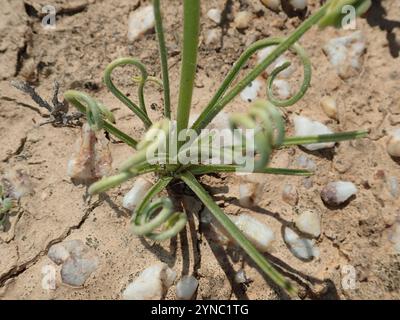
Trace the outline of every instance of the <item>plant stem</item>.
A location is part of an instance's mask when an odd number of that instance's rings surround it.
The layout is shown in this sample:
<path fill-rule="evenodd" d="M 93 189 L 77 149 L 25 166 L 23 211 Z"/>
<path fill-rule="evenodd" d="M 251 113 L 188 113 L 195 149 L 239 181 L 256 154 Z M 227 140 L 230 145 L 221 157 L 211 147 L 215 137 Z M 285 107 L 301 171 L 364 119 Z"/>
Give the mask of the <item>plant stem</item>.
<path fill-rule="evenodd" d="M 297 291 L 295 287 L 273 267 L 243 234 L 237 227 L 225 214 L 196 179 L 190 172 L 185 172 L 180 177 L 192 190 L 206 206 L 218 221 L 239 245 L 253 260 L 275 283 L 288 292 L 292 296 L 296 295 Z"/>
<path fill-rule="evenodd" d="M 103 129 L 122 141 L 131 147 L 135 149 L 136 149 L 136 147 L 138 142 L 134 139 L 114 126 L 111 124 L 105 121 L 103 123 Z"/>
<path fill-rule="evenodd" d="M 82 93 L 72 90 L 64 92 L 64 96 L 67 101 L 75 106 L 81 113 L 85 114 L 89 122 L 90 119 L 88 115 L 90 110 L 89 110 L 79 101 L 79 97 L 85 97 L 87 102 L 90 101 L 94 101 L 90 104 L 94 104 L 98 105 L 91 108 L 93 109 L 97 109 L 101 110 L 98 103 L 95 102 L 95 100 Z M 100 124 L 98 124 L 102 126 L 98 129 L 102 128 L 130 146 L 135 149 L 138 142 L 132 138 L 128 135 L 117 128 L 108 122 L 103 119 Z"/>
<path fill-rule="evenodd" d="M 183 45 L 182 62 L 178 108 L 177 115 L 177 130 L 178 134 L 183 130 L 187 128 L 189 118 L 192 99 L 194 83 L 196 72 L 197 62 L 198 44 L 200 24 L 200 0 L 184 0 L 184 26 Z"/>
<path fill-rule="evenodd" d="M 142 168 L 137 170 L 125 171 L 113 176 L 106 177 L 94 183 L 90 186 L 88 190 L 89 194 L 96 194 L 104 192 L 110 189 L 118 186 L 132 178 L 140 175 L 157 171 L 158 166 L 154 165 L 146 165 Z"/>
<path fill-rule="evenodd" d="M 362 138 L 368 136 L 368 131 L 361 130 L 359 131 L 344 132 L 340 133 L 328 134 L 314 136 L 310 136 L 290 137 L 284 139 L 282 146 L 286 146 L 303 145 L 318 143 L 337 142 L 356 139 Z"/>
<path fill-rule="evenodd" d="M 154 13 L 155 19 L 155 26 L 159 47 L 161 67 L 162 69 L 162 76 L 164 92 L 164 113 L 165 117 L 169 119 L 171 118 L 170 97 L 169 70 L 168 72 L 168 58 L 166 46 L 165 42 L 164 33 L 162 22 L 162 18 L 160 6 L 160 0 L 153 0 Z"/>
<path fill-rule="evenodd" d="M 144 97 L 144 86 L 146 82 L 148 75 L 145 66 L 139 61 L 129 57 L 116 59 L 112 62 L 106 67 L 104 75 L 104 81 L 109 90 L 123 103 L 137 115 L 143 122 L 146 128 L 150 127 L 152 123 L 148 116 L 146 112 Z M 139 100 L 140 108 L 133 102 L 115 86 L 111 78 L 114 69 L 120 66 L 124 66 L 127 65 L 132 65 L 138 68 L 141 73 L 141 76 L 138 91 Z"/>

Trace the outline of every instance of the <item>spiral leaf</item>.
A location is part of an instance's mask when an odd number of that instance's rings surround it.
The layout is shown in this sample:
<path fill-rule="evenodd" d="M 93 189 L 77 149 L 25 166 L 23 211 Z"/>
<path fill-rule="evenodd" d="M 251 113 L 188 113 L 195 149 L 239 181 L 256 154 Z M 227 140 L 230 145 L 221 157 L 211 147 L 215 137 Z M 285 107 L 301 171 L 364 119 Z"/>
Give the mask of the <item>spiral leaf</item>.
<path fill-rule="evenodd" d="M 115 118 L 112 112 L 108 108 L 91 97 L 85 93 L 74 90 L 69 90 L 64 93 L 65 100 L 77 108 L 81 113 L 85 114 L 88 122 L 91 128 L 96 131 L 103 129 L 116 137 L 120 139 L 131 147 L 136 148 L 137 143 L 135 140 L 125 133 L 113 126 L 111 123 L 115 123 Z"/>
<path fill-rule="evenodd" d="M 143 64 L 139 61 L 133 58 L 127 57 L 117 59 L 110 63 L 105 70 L 104 77 L 104 81 L 109 90 L 123 103 L 137 115 L 143 122 L 146 128 L 150 127 L 152 123 L 147 114 L 146 109 L 144 97 L 144 87 L 146 83 L 148 76 L 147 70 Z M 126 65 L 132 65 L 138 68 L 141 74 L 139 78 L 139 85 L 138 89 L 139 103 L 140 107 L 132 101 L 115 86 L 111 78 L 113 71 L 118 67 Z"/>
<path fill-rule="evenodd" d="M 246 114 L 234 114 L 230 119 L 231 126 L 233 129 L 241 127 L 247 129 L 255 129 L 255 134 L 254 139 L 256 152 L 261 156 L 255 163 L 255 171 L 264 168 L 268 164 L 273 149 L 280 147 L 283 143 L 285 134 L 284 125 L 284 121 L 280 111 L 270 102 L 263 100 L 259 100 L 254 103 Z"/>
<path fill-rule="evenodd" d="M 264 72 L 266 68 L 274 62 L 279 55 L 273 52 L 268 56 L 259 64 L 242 80 L 229 91 L 227 91 L 233 82 L 238 76 L 241 69 L 244 68 L 249 59 L 258 51 L 271 46 L 282 45 L 287 42 L 287 38 L 270 38 L 268 39 L 260 40 L 252 44 L 241 56 L 235 64 L 212 99 L 193 125 L 192 128 L 198 131 L 206 127 L 219 112 L 245 88 L 251 81 Z M 285 64 L 275 69 L 271 74 L 268 80 L 268 85 L 267 94 L 270 101 L 277 106 L 286 107 L 292 105 L 302 98 L 306 92 L 311 82 L 311 63 L 304 49 L 296 43 L 286 48 L 299 56 L 303 65 L 304 72 L 302 84 L 299 91 L 290 99 L 281 101 L 275 98 L 272 92 L 272 84 L 277 75 L 291 64 Z"/>
<path fill-rule="evenodd" d="M 172 201 L 168 198 L 159 198 L 152 202 L 151 201 L 157 194 L 167 187 L 172 180 L 172 177 L 164 177 L 157 182 L 149 191 L 141 203 L 137 208 L 131 222 L 131 226 L 132 230 L 135 234 L 145 236 L 153 240 L 160 241 L 174 237 L 183 229 L 187 221 L 187 217 L 185 213 L 181 212 L 175 212 Z"/>

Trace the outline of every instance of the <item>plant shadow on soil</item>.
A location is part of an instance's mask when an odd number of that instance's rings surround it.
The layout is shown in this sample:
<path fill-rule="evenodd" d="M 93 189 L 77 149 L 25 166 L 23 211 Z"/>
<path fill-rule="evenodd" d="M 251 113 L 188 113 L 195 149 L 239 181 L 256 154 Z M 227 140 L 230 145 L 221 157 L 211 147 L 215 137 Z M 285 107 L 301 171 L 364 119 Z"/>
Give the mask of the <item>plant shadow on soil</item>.
<path fill-rule="evenodd" d="M 297 283 L 301 289 L 302 293 L 302 297 L 306 298 L 326 300 L 340 300 L 336 286 L 331 279 L 326 279 L 322 280 L 303 273 L 293 268 L 289 265 L 273 255 L 269 253 L 263 253 L 266 258 L 281 274 Z M 233 260 L 237 260 L 237 250 L 230 249 L 226 250 L 223 246 L 215 242 L 211 237 L 207 236 L 207 232 L 204 232 L 205 237 L 217 260 L 220 266 L 224 271 L 231 285 L 233 292 L 238 300 L 243 300 L 248 299 L 244 285 L 238 284 L 234 281 L 235 271 L 232 265 L 229 261 L 229 257 Z M 246 254 L 241 252 L 240 254 L 250 266 L 258 270 L 270 287 L 274 289 L 280 299 L 290 299 L 290 297 L 269 278 L 263 272 Z M 252 208 L 253 211 L 261 214 L 270 216 L 278 221 L 282 224 L 281 231 L 283 238 L 283 231 L 286 227 L 293 228 L 293 224 L 280 217 L 278 213 L 270 211 L 257 206 Z M 317 293 L 311 288 L 316 285 L 322 285 L 324 289 L 322 293 Z M 230 197 L 229 202 L 236 206 L 241 206 L 238 200 Z M 223 197 L 213 197 L 217 200 L 228 200 Z M 295 231 L 301 236 L 309 237 L 297 230 Z M 304 262 L 309 262 L 312 260 L 301 260 Z"/>
<path fill-rule="evenodd" d="M 382 31 L 386 31 L 386 37 L 388 41 L 389 46 L 390 54 L 395 58 L 399 57 L 400 53 L 400 39 L 397 38 L 394 29 L 400 29 L 400 21 L 394 20 L 389 20 L 385 18 L 387 11 L 383 6 L 381 0 L 372 0 L 372 6 L 368 12 L 366 18 L 369 25 L 373 27 L 378 26 Z"/>

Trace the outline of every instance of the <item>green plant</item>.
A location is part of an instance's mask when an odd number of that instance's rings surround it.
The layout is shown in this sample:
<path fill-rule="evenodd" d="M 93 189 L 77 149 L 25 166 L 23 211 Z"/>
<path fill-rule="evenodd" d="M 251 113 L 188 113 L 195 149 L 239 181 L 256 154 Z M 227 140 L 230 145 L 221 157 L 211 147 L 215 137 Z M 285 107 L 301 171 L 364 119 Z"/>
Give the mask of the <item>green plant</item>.
<path fill-rule="evenodd" d="M 12 200 L 9 198 L 5 197 L 4 192 L 3 186 L 1 184 L 0 186 L 0 227 L 2 227 L 5 221 L 6 217 L 6 215 L 8 212 L 12 207 Z"/>
<path fill-rule="evenodd" d="M 225 165 L 200 164 L 190 165 L 169 162 L 167 164 L 153 163 L 148 157 L 151 151 L 156 151 L 163 137 L 149 129 L 158 129 L 167 135 L 171 120 L 170 91 L 166 49 L 162 24 L 159 0 L 153 0 L 156 23 L 156 32 L 159 44 L 164 95 L 164 111 L 165 119 L 153 124 L 147 114 L 144 96 L 144 87 L 148 81 L 155 81 L 147 73 L 146 69 L 142 63 L 132 58 L 123 58 L 115 60 L 105 70 L 104 81 L 111 92 L 140 118 L 148 130 L 144 138 L 138 142 L 111 124 L 113 117 L 107 108 L 84 93 L 71 90 L 64 93 L 65 99 L 87 116 L 88 123 L 96 130 L 104 129 L 137 151 L 123 164 L 118 174 L 104 178 L 90 186 L 89 191 L 92 195 L 103 192 L 139 175 L 152 172 L 159 176 L 159 179 L 137 207 L 132 218 L 132 228 L 134 233 L 156 240 L 168 239 L 178 234 L 186 224 L 187 218 L 183 212 L 175 212 L 173 204 L 169 198 L 153 199 L 173 181 L 180 180 L 187 184 L 237 243 L 275 283 L 292 295 L 296 294 L 297 289 L 270 264 L 263 255 L 258 252 L 253 245 L 224 213 L 198 181 L 196 175 L 220 172 L 233 172 L 244 168 L 237 164 Z M 273 71 L 268 80 L 267 101 L 258 101 L 244 114 L 233 115 L 231 119 L 232 128 L 238 127 L 257 130 L 254 139 L 256 152 L 259 156 L 253 172 L 272 174 L 297 175 L 311 175 L 309 171 L 267 167 L 273 150 L 287 146 L 323 142 L 334 142 L 364 137 L 366 132 L 360 131 L 305 137 L 285 137 L 284 119 L 278 107 L 291 106 L 303 97 L 310 84 L 311 74 L 311 63 L 305 51 L 296 43 L 304 33 L 320 21 L 324 21 L 324 25 L 336 25 L 340 16 L 337 6 L 355 2 L 353 0 L 339 1 L 334 0 L 326 3 L 322 8 L 300 25 L 294 33 L 285 38 L 275 38 L 258 41 L 252 45 L 243 53 L 192 127 L 198 133 L 208 125 L 218 113 L 285 51 L 290 50 L 300 57 L 304 68 L 304 79 L 298 93 L 288 100 L 280 101 L 273 96 L 271 87 L 276 76 L 291 64 L 287 63 Z M 196 68 L 199 32 L 200 0 L 184 0 L 184 23 L 183 46 L 179 100 L 177 108 L 177 131 L 180 132 L 188 127 Z M 139 105 L 135 104 L 117 88 L 111 80 L 113 69 L 125 65 L 133 65 L 139 69 L 141 76 L 137 77 Z M 275 50 L 241 80 L 231 87 L 239 72 L 254 53 L 260 49 L 277 44 Z M 184 141 L 177 141 L 179 153 L 187 151 L 182 145 Z M 358 6 L 365 2 L 357 1 Z"/>

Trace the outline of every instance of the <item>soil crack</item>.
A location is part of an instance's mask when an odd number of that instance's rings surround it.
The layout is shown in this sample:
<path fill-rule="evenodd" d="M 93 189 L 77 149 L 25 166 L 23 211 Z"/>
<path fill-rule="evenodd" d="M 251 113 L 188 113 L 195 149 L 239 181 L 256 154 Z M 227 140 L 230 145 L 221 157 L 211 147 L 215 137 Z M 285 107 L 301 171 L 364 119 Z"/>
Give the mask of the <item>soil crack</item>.
<path fill-rule="evenodd" d="M 42 250 L 30 260 L 24 263 L 14 267 L 10 270 L 4 275 L 0 279 L 0 288 L 4 286 L 8 281 L 14 279 L 18 277 L 38 262 L 41 257 L 50 249 L 50 247 L 65 240 L 74 230 L 79 230 L 86 221 L 92 211 L 100 205 L 101 201 L 98 200 L 91 205 L 86 209 L 84 214 L 81 219 L 76 225 L 72 226 L 65 232 L 59 237 L 50 241 L 46 246 L 44 250 Z M 18 245 L 17 247 L 17 253 L 18 251 Z"/>

